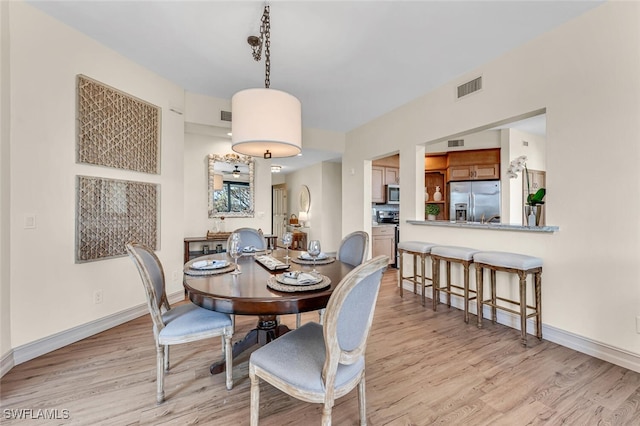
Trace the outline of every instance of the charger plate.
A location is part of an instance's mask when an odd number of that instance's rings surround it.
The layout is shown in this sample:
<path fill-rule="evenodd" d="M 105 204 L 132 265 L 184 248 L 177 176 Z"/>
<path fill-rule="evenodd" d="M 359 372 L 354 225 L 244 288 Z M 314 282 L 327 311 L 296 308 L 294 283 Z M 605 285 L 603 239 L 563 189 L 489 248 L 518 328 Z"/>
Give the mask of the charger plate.
<path fill-rule="evenodd" d="M 205 260 L 201 258 L 196 258 L 189 261 L 184 265 L 183 272 L 188 275 L 195 276 L 203 276 L 219 274 L 227 273 L 232 271 L 235 269 L 235 265 L 232 261 L 226 266 L 221 268 L 211 269 L 198 269 L 192 268 L 193 263 L 198 261 Z"/>
<path fill-rule="evenodd" d="M 313 260 L 300 259 L 299 257 L 292 257 L 290 260 L 294 263 L 298 264 L 307 265 L 313 265 Z M 322 265 L 329 264 L 335 262 L 336 258 L 334 257 L 328 257 L 322 260 L 318 259 L 317 259 L 315 263 L 317 265 Z"/>
<path fill-rule="evenodd" d="M 306 285 L 291 285 L 285 284 L 278 282 L 277 277 L 273 275 L 267 279 L 267 287 L 268 287 L 274 290 L 285 292 L 298 292 L 318 290 L 323 289 L 330 286 L 331 282 L 330 278 L 321 274 L 322 279 L 323 280 L 316 284 Z"/>

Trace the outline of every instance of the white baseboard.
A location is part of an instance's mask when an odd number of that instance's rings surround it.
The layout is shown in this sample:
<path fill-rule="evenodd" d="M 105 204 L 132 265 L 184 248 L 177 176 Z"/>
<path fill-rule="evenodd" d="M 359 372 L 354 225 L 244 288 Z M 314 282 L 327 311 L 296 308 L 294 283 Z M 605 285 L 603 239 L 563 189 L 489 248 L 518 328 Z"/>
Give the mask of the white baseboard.
<path fill-rule="evenodd" d="M 18 347 L 14 348 L 2 357 L 0 361 L 0 366 L 1 378 L 3 376 L 15 366 L 78 341 L 114 327 L 144 315 L 148 314 L 147 304 L 144 303 L 125 310 L 99 319 L 43 338 Z M 168 296 L 170 304 L 184 300 L 184 291 L 181 290 Z"/>
<path fill-rule="evenodd" d="M 640 373 L 640 355 L 600 342 L 542 323 L 542 329 L 543 339 L 611 363 L 631 370 Z M 516 329 L 520 331 L 520 325 L 519 316 L 499 310 L 497 312 L 497 323 Z M 464 308 L 461 297 L 451 297 L 451 306 L 461 310 Z M 527 329 L 529 333 L 535 334 L 535 326 L 534 319 L 527 319 Z M 483 318 L 490 320 L 491 316 L 491 308 L 487 306 L 483 306 Z M 413 285 L 409 283 L 404 283 L 403 289 L 413 294 Z M 469 311 L 475 315 L 477 310 L 472 303 Z M 446 294 L 441 294 L 441 301 L 445 301 Z M 431 289 L 427 289 L 427 296 L 431 297 Z"/>

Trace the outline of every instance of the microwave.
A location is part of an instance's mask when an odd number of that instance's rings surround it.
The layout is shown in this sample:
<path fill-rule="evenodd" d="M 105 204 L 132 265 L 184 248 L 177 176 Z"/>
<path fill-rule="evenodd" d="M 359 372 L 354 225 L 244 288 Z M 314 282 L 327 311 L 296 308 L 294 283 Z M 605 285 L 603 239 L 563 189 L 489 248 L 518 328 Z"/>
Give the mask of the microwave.
<path fill-rule="evenodd" d="M 400 204 L 400 189 L 399 185 L 387 185 L 386 188 L 386 203 L 389 204 Z"/>

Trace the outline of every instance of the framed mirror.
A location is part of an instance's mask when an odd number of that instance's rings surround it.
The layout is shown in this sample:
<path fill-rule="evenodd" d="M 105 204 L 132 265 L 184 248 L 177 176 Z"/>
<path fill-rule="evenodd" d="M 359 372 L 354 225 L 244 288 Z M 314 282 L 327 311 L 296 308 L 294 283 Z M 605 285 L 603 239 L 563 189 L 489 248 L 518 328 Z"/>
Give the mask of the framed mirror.
<path fill-rule="evenodd" d="M 229 217 L 254 217 L 254 160 L 250 157 L 232 153 L 224 155 L 210 154 L 208 158 L 208 218 Z"/>
<path fill-rule="evenodd" d="M 308 213 L 310 208 L 310 193 L 309 189 L 306 185 L 302 185 L 300 190 L 299 197 L 299 211 L 302 212 Z"/>

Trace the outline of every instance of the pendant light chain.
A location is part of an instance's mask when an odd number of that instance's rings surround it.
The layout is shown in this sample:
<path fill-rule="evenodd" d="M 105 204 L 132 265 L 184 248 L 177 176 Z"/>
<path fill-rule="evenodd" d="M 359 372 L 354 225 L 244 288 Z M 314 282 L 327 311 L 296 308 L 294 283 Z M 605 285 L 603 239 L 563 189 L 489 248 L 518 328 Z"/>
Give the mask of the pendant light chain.
<path fill-rule="evenodd" d="M 263 29 L 261 29 L 261 34 L 264 30 L 265 48 L 265 88 L 270 88 L 270 67 L 271 63 L 270 58 L 270 7 L 266 4 L 262 19 L 262 23 Z"/>
<path fill-rule="evenodd" d="M 265 53 L 265 88 L 270 88 L 270 67 L 271 63 L 270 58 L 270 7 L 266 4 L 261 20 L 260 33 L 260 37 L 251 36 L 247 39 L 252 49 L 252 53 L 254 60 L 258 62 L 261 60 L 263 46 Z"/>

